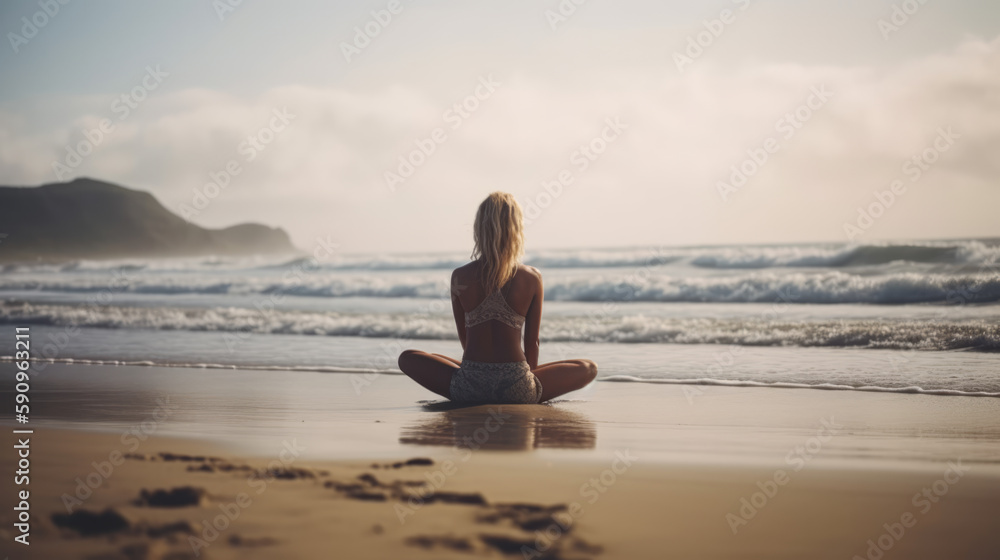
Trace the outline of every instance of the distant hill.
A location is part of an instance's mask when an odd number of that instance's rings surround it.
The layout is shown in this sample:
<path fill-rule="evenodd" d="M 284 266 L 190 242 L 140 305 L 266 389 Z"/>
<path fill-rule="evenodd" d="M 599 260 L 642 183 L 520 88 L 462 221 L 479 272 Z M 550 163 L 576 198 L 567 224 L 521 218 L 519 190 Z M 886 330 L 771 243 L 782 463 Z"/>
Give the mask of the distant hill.
<path fill-rule="evenodd" d="M 0 261 L 52 261 L 138 257 L 172 257 L 214 255 L 234 256 L 242 255 L 294 253 L 295 249 L 285 231 L 258 224 L 246 223 L 222 229 L 208 229 L 197 226 L 172 213 L 148 193 L 82 177 L 67 183 L 57 183 L 28 188 L 18 187 L 0 187 Z"/>

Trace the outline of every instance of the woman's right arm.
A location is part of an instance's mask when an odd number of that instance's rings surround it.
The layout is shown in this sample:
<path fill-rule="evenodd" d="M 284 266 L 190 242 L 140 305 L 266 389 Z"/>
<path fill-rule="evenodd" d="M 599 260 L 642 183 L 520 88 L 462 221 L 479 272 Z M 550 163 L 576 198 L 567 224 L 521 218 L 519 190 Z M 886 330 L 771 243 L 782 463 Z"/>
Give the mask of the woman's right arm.
<path fill-rule="evenodd" d="M 458 271 L 457 269 L 452 273 L 450 291 L 454 318 L 456 325 L 460 342 L 464 353 L 466 346 L 466 332 L 464 311 L 459 298 L 459 292 L 463 287 L 458 280 Z"/>
<path fill-rule="evenodd" d="M 534 275 L 537 279 L 537 288 L 525 318 L 524 343 L 524 350 L 525 356 L 530 368 L 533 370 L 538 367 L 539 350 L 540 346 L 539 338 L 542 307 L 544 296 L 543 284 L 541 275 L 535 268 Z"/>

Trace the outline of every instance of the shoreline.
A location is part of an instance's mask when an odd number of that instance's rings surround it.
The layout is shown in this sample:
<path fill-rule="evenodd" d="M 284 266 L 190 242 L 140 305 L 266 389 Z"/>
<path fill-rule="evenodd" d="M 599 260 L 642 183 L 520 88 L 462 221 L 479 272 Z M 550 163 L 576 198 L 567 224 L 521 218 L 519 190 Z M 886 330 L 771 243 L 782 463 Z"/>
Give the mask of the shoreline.
<path fill-rule="evenodd" d="M 982 391 L 966 391 L 955 389 L 926 389 L 918 386 L 896 387 L 868 386 L 856 386 L 832 383 L 763 382 L 759 381 L 705 378 L 676 379 L 670 378 L 644 378 L 628 375 L 615 374 L 597 378 L 594 382 L 609 383 L 636 383 L 660 385 L 681 385 L 709 387 L 730 387 L 848 391 L 909 395 L 1000 398 L 1000 392 Z M 148 360 L 127 360 L 72 358 L 32 358 L 32 362 L 37 363 L 77 366 L 138 367 L 191 369 L 199 370 L 264 371 L 278 372 L 382 375 L 403 376 L 399 369 L 383 369 L 342 366 L 306 366 L 160 362 Z M 15 362 L 15 357 L 0 355 L 0 364 Z M 993 353 L 991 350 L 980 353 Z"/>
<path fill-rule="evenodd" d="M 238 447 L 246 456 L 265 456 L 283 433 L 308 442 L 317 460 L 388 457 L 460 446 L 499 410 L 506 420 L 485 449 L 500 451 L 531 451 L 553 458 L 569 457 L 579 462 L 610 450 L 630 447 L 659 463 L 707 464 L 780 462 L 792 450 L 810 440 L 825 423 L 838 426 L 837 435 L 816 454 L 816 462 L 877 464 L 933 464 L 959 457 L 971 462 L 1000 466 L 1000 399 L 952 396 L 947 398 L 917 394 L 678 384 L 598 382 L 546 405 L 458 406 L 432 394 L 400 375 L 330 375 L 310 371 L 278 376 L 269 371 L 237 369 L 212 370 L 180 368 L 54 364 L 32 377 L 32 426 L 47 429 L 83 428 L 93 431 L 122 433 L 146 422 L 161 408 L 170 412 L 162 422 L 154 422 L 156 436 L 208 439 Z M 11 387 L 0 387 L 0 398 L 12 399 Z M 13 364 L 0 363 L 0 375 L 14 370 Z"/>

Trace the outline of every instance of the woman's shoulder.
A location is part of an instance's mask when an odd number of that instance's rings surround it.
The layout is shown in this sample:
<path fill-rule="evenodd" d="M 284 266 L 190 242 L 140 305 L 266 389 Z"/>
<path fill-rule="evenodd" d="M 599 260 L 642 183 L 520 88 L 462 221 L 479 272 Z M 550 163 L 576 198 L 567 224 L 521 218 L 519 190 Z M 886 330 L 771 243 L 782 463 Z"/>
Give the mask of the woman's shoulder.
<path fill-rule="evenodd" d="M 536 267 L 524 264 L 519 264 L 514 279 L 523 284 L 540 284 L 542 281 L 542 274 Z M 479 265 L 478 261 L 472 261 L 454 269 L 452 273 L 453 280 L 462 281 L 474 279 L 478 277 Z"/>
<path fill-rule="evenodd" d="M 537 268 L 533 266 L 521 263 L 519 265 L 519 269 L 524 270 L 535 276 L 541 276 L 541 272 Z"/>
<path fill-rule="evenodd" d="M 540 271 L 536 267 L 529 265 L 523 264 L 519 264 L 517 273 L 523 276 L 527 279 L 534 281 L 541 282 L 542 276 Z"/>
<path fill-rule="evenodd" d="M 474 274 L 478 263 L 475 261 L 471 261 L 454 269 L 452 273 L 453 277 L 463 277 L 469 275 Z"/>

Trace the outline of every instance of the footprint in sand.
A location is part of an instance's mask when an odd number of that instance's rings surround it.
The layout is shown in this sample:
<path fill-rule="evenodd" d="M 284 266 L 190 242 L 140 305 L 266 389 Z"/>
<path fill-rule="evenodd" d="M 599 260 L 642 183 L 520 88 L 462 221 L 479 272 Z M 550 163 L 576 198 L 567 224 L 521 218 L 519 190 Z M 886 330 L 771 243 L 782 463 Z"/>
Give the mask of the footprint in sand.
<path fill-rule="evenodd" d="M 176 487 L 169 490 L 158 489 L 151 491 L 146 489 L 142 489 L 139 498 L 133 503 L 138 506 L 155 507 L 167 507 L 169 508 L 180 507 L 203 506 L 208 504 L 208 493 L 205 489 L 191 486 Z"/>
<path fill-rule="evenodd" d="M 405 542 L 409 545 L 429 549 L 439 548 L 486 554 L 496 552 L 505 555 L 531 555 L 549 560 L 557 560 L 585 555 L 598 555 L 604 550 L 601 546 L 591 544 L 579 538 L 569 535 L 574 525 L 561 525 L 555 516 L 568 509 L 563 503 L 549 506 L 522 503 L 504 504 L 489 504 L 484 501 L 482 505 L 489 510 L 477 515 L 475 521 L 481 524 L 499 525 L 507 521 L 513 530 L 525 533 L 524 537 L 501 534 L 480 534 L 475 537 L 457 537 L 453 535 L 422 535 L 408 538 Z M 559 537 L 542 545 L 536 542 L 536 532 L 545 531 L 551 527 L 558 527 Z"/>
<path fill-rule="evenodd" d="M 398 469 L 409 466 L 430 466 L 434 464 L 433 460 L 429 458 L 417 457 L 419 458 L 412 458 L 406 461 L 402 461 L 389 464 L 381 464 L 373 463 L 370 468 L 379 469 L 379 468 L 386 469 Z"/>
<path fill-rule="evenodd" d="M 51 518 L 54 524 L 61 528 L 73 530 L 83 536 L 94 536 L 110 534 L 129 530 L 132 524 L 129 519 L 116 510 L 109 508 L 99 513 L 84 509 L 80 509 L 74 512 L 67 514 L 58 513 L 52 514 Z"/>
<path fill-rule="evenodd" d="M 198 534 L 201 529 L 197 523 L 193 523 L 183 520 L 162 525 L 148 525 L 144 523 L 137 523 L 114 508 L 108 508 L 100 512 L 83 509 L 78 510 L 70 514 L 57 513 L 52 515 L 52 521 L 57 527 L 74 532 L 83 537 L 96 537 L 115 534 L 122 534 L 143 535 L 155 538 L 170 537 L 181 534 Z"/>

